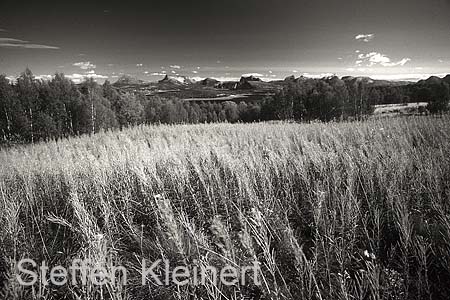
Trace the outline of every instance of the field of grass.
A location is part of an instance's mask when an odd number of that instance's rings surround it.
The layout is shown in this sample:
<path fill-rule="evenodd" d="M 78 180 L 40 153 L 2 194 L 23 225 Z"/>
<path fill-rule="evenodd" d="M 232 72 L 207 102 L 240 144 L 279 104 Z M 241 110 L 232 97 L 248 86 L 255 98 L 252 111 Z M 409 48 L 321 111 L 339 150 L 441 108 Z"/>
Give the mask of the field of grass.
<path fill-rule="evenodd" d="M 106 133 L 0 151 L 0 294 L 2 299 L 343 299 L 449 299 L 450 290 L 450 116 L 382 119 L 348 123 L 310 124 L 224 124 L 139 127 L 119 132 Z M 127 286 L 107 284 L 101 287 L 89 285 L 56 287 L 37 284 L 32 288 L 19 286 L 15 279 L 17 262 L 24 256 L 53 265 L 65 265 L 75 258 L 87 259 L 107 267 L 118 264 L 125 266 L 129 272 Z M 257 260 L 261 266 L 262 286 L 242 285 L 226 286 L 208 281 L 203 285 L 170 286 L 140 285 L 141 258 L 152 261 L 167 257 L 173 265 L 246 266 Z"/>
<path fill-rule="evenodd" d="M 378 116 L 382 115 L 386 116 L 405 115 L 410 115 L 414 114 L 419 115 L 424 113 L 428 104 L 427 102 L 420 102 L 418 103 L 410 103 L 394 104 L 390 104 L 376 105 L 374 110 L 373 115 Z"/>

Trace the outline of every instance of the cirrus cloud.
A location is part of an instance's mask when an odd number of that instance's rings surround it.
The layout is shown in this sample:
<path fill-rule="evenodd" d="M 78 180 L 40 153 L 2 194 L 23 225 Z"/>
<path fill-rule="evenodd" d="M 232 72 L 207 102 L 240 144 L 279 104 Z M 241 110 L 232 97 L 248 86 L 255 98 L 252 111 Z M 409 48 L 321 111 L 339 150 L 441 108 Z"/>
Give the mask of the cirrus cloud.
<path fill-rule="evenodd" d="M 28 42 L 23 40 L 12 38 L 0 38 L 0 43 L 8 42 L 21 43 L 26 43 Z"/>
<path fill-rule="evenodd" d="M 12 48 L 33 49 L 60 49 L 59 47 L 40 44 L 31 43 L 28 41 L 23 40 L 14 38 L 0 38 L 0 47 L 8 48 Z"/>

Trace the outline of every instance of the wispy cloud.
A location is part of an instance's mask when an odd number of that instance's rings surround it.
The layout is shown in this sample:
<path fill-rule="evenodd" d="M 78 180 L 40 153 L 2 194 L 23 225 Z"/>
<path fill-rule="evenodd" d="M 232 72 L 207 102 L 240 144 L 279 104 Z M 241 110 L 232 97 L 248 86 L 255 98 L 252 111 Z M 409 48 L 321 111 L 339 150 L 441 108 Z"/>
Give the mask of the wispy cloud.
<path fill-rule="evenodd" d="M 355 68 L 352 67 L 344 69 L 349 72 L 363 72 L 363 73 L 367 71 L 367 69 L 365 68 Z"/>
<path fill-rule="evenodd" d="M 360 34 L 356 36 L 355 35 L 355 39 L 360 41 L 367 42 L 365 43 L 372 41 L 374 39 L 375 35 L 376 34 Z"/>
<path fill-rule="evenodd" d="M 58 47 L 45 45 L 37 44 L 23 44 L 5 43 L 0 43 L 0 47 L 11 48 L 16 48 L 35 49 L 61 49 Z"/>
<path fill-rule="evenodd" d="M 35 49 L 60 49 L 59 47 L 40 44 L 31 43 L 28 41 L 12 38 L 0 38 L 0 47 L 10 48 L 14 48 Z"/>
<path fill-rule="evenodd" d="M 407 63 L 411 61 L 411 59 L 409 58 L 403 58 L 403 59 L 397 62 L 394 62 L 385 64 L 385 66 L 403 66 Z"/>
<path fill-rule="evenodd" d="M 8 30 L 0 28 L 0 32 L 6 32 Z"/>
<path fill-rule="evenodd" d="M 77 62 L 72 65 L 78 67 L 83 70 L 94 69 L 96 68 L 96 65 L 91 63 L 92 62 L 89 61 L 85 62 Z"/>
<path fill-rule="evenodd" d="M 0 43 L 8 42 L 21 43 L 27 43 L 27 41 L 19 40 L 21 39 L 9 38 L 0 38 Z"/>
<path fill-rule="evenodd" d="M 407 63 L 411 61 L 411 59 L 409 58 L 403 58 L 400 60 L 396 62 L 392 61 L 389 57 L 383 54 L 376 52 L 371 52 L 366 54 L 362 53 L 358 55 L 358 59 L 356 60 L 355 65 L 359 67 L 364 66 L 370 67 L 375 66 L 392 67 L 399 66 L 403 66 Z"/>

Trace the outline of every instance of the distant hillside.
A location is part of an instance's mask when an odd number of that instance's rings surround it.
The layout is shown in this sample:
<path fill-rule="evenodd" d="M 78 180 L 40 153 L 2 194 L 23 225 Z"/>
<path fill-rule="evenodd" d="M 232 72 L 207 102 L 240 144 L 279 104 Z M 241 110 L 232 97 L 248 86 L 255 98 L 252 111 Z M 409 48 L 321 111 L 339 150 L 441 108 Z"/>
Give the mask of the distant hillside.
<path fill-rule="evenodd" d="M 417 83 L 421 85 L 427 84 L 425 85 L 434 85 L 444 83 L 446 83 L 450 85 L 450 74 L 442 78 L 436 76 L 432 76 L 425 80 L 421 80 Z"/>
<path fill-rule="evenodd" d="M 450 85 L 450 74 L 446 76 L 445 76 L 442 80 Z"/>
<path fill-rule="evenodd" d="M 132 93 L 141 92 L 148 96 L 157 95 L 177 99 L 194 99 L 198 101 L 219 101 L 232 100 L 236 102 L 242 101 L 249 102 L 259 102 L 285 88 L 292 87 L 302 90 L 319 90 L 325 85 L 330 87 L 348 91 L 351 97 L 355 97 L 352 93 L 361 93 L 358 88 L 360 85 L 364 86 L 363 96 L 368 98 L 371 105 L 395 104 L 404 103 L 429 102 L 447 92 L 442 84 L 450 85 L 450 74 L 442 78 L 434 76 L 416 83 L 401 81 L 378 80 L 367 77 L 343 76 L 345 77 L 330 76 L 319 78 L 314 78 L 302 76 L 296 77 L 292 75 L 283 80 L 265 81 L 255 76 L 243 76 L 237 81 L 228 81 L 222 82 L 212 78 L 208 78 L 198 81 L 193 80 L 185 76 L 175 76 L 167 75 L 158 82 L 146 83 L 130 76 L 122 76 L 114 85 L 115 87 Z M 357 94 L 356 97 L 361 97 L 361 94 Z"/>
<path fill-rule="evenodd" d="M 201 85 L 209 87 L 214 87 L 219 84 L 220 84 L 220 81 L 217 80 L 212 78 L 206 78 L 198 83 L 202 84 Z"/>
<path fill-rule="evenodd" d="M 369 86 L 375 87 L 380 86 L 402 86 L 410 84 L 412 82 L 404 81 L 399 81 L 379 80 L 375 80 L 369 77 L 358 77 L 346 76 L 341 78 L 343 79 L 341 80 L 348 82 L 362 82 L 368 85 Z"/>
<path fill-rule="evenodd" d="M 171 76 L 167 75 L 161 80 L 157 82 L 161 84 L 165 84 L 184 85 L 193 84 L 194 82 L 193 80 L 185 76 Z"/>
<path fill-rule="evenodd" d="M 337 76 L 331 76 L 318 79 L 311 78 L 302 76 L 296 78 L 294 75 L 292 75 L 285 78 L 284 81 L 278 81 L 273 83 L 283 84 L 307 82 L 313 82 L 319 80 L 324 80 L 329 83 L 338 84 L 351 84 L 362 83 L 366 85 L 372 87 L 391 86 L 404 86 L 410 84 L 410 82 L 404 81 L 399 81 L 377 80 L 373 79 L 369 77 L 363 77 L 345 76 L 341 78 Z"/>
<path fill-rule="evenodd" d="M 271 82 L 266 82 L 261 80 L 261 79 L 254 76 L 249 76 L 247 77 L 241 77 L 241 78 L 236 87 L 237 90 L 249 90 L 270 91 L 275 91 L 281 88 L 275 84 Z"/>
<path fill-rule="evenodd" d="M 112 85 L 116 86 L 131 85 L 135 85 L 144 84 L 145 82 L 141 80 L 136 78 L 129 75 L 122 75 L 122 76 L 118 78 L 118 80 Z"/>

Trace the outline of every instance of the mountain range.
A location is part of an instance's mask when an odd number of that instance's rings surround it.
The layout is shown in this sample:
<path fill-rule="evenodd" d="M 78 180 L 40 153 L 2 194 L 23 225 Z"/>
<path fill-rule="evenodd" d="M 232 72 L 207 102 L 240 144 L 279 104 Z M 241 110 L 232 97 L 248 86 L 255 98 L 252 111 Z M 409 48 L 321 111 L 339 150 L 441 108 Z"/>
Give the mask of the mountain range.
<path fill-rule="evenodd" d="M 303 83 L 307 85 L 315 85 L 319 79 L 333 86 L 346 85 L 356 85 L 363 83 L 366 87 L 385 88 L 407 88 L 412 85 L 436 85 L 445 82 L 450 85 L 450 74 L 443 78 L 433 76 L 425 80 L 422 80 L 416 83 L 405 81 L 376 80 L 369 77 L 361 77 L 345 76 L 341 78 L 333 76 L 316 79 L 303 76 L 298 77 L 292 76 L 287 77 L 283 80 L 266 81 L 254 76 L 242 76 L 240 80 L 232 81 L 222 81 L 212 78 L 206 78 L 201 80 L 197 80 L 184 76 L 176 76 L 166 75 L 160 80 L 156 82 L 145 82 L 130 76 L 124 75 L 112 85 L 121 90 L 127 92 L 142 92 L 148 96 L 164 94 L 166 96 L 182 99 L 212 99 L 216 100 L 227 99 L 230 97 L 237 97 L 237 99 L 255 99 L 260 100 L 267 96 L 273 95 L 289 85 Z"/>

